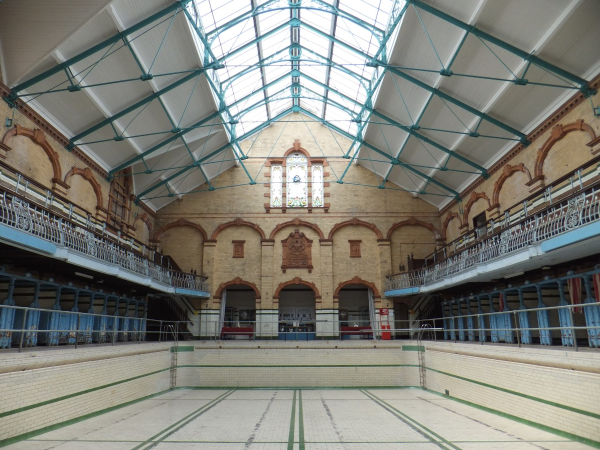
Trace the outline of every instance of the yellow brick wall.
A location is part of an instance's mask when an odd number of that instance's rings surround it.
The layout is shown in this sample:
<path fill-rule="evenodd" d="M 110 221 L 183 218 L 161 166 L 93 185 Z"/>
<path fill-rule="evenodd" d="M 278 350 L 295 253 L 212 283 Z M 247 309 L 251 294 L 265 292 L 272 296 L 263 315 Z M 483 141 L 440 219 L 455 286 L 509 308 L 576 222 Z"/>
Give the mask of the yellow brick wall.
<path fill-rule="evenodd" d="M 187 227 L 179 227 L 170 229 L 163 234 L 161 248 L 164 254 L 172 256 L 175 261 L 184 272 L 189 272 L 193 267 L 200 275 L 201 271 L 203 252 L 203 245 L 204 241 L 202 236 L 198 231 L 193 228 Z"/>
<path fill-rule="evenodd" d="M 6 153 L 5 163 L 49 189 L 52 189 L 52 179 L 54 175 L 51 162 L 42 148 L 32 140 L 24 136 L 14 136 L 6 142 L 12 149 Z M 80 176 L 72 176 L 68 182 L 71 187 L 67 192 L 67 199 L 71 200 L 76 205 L 95 215 L 97 206 L 96 197 L 89 183 Z M 62 173 L 62 182 L 73 167 L 84 169 L 88 166 L 74 154 L 69 152 L 47 132 L 44 132 L 46 140 L 58 155 Z M 27 129 L 36 130 L 41 128 L 22 112 L 17 111 L 15 115 L 13 125 L 19 125 Z M 94 170 L 93 175 L 101 187 L 103 198 L 102 207 L 107 208 L 109 195 L 109 183 Z M 0 117 L 11 117 L 13 112 L 8 106 L 6 102 L 0 102 Z M 8 129 L 4 120 L 0 124 L 0 134 L 4 136 Z"/>
<path fill-rule="evenodd" d="M 592 149 L 587 145 L 591 139 L 586 131 L 574 131 L 564 135 L 562 139 L 555 143 L 547 155 L 543 165 L 544 183 L 547 187 L 554 181 L 576 169 L 593 158 Z M 600 136 L 600 119 L 594 116 L 589 100 L 583 100 L 576 106 L 570 109 L 543 132 L 539 134 L 531 144 L 506 163 L 512 166 L 523 164 L 534 178 L 535 168 L 538 151 L 551 136 L 555 126 L 560 125 L 566 126 L 580 120 L 591 127 L 596 136 Z M 512 206 L 528 197 L 537 188 L 527 186 L 530 177 L 521 172 L 516 172 L 502 184 L 499 199 L 501 213 Z M 502 167 L 473 190 L 478 193 L 484 192 L 493 204 L 494 184 L 502 174 Z M 468 215 L 469 230 L 473 229 L 472 218 L 488 208 L 487 200 L 479 199 L 473 206 Z M 466 228 L 458 230 L 454 220 L 448 228 L 446 242 L 450 242 L 466 232 Z M 455 205 L 447 211 L 442 211 L 442 223 L 449 212 L 459 212 L 459 205 Z M 600 103 L 600 93 L 592 97 L 594 104 Z M 463 209 L 468 201 L 470 193 L 463 200 Z M 491 212 L 486 211 L 486 216 L 489 220 Z M 593 147 L 596 151 L 599 146 Z M 555 116 L 551 114 L 550 119 Z"/>
<path fill-rule="evenodd" d="M 391 236 L 392 262 L 392 268 L 394 273 L 399 272 L 400 263 L 407 267 L 407 257 L 413 253 L 415 259 L 422 259 L 430 254 L 435 250 L 436 240 L 434 234 L 430 231 L 422 227 L 416 226 L 405 226 L 395 229 Z"/>
<path fill-rule="evenodd" d="M 53 186 L 54 170 L 49 158 L 43 148 L 27 136 L 17 135 L 8 138 L 6 144 L 12 149 L 4 153 L 5 157 L 0 160 L 8 166 L 39 183 L 47 189 L 52 190 Z M 100 187 L 102 194 L 102 204 L 98 205 L 96 195 L 90 182 L 79 175 L 70 176 L 67 182 L 69 189 L 60 189 L 59 195 L 63 195 L 68 201 L 94 215 L 97 214 L 97 206 L 107 209 L 109 201 L 110 184 L 101 173 L 92 168 L 92 175 Z M 65 181 L 67 175 L 74 167 L 83 170 L 89 167 L 87 163 L 75 154 L 67 151 L 61 142 L 57 141 L 48 130 L 43 130 L 46 141 L 58 155 L 61 172 L 61 181 Z M 26 114 L 18 109 L 14 117 L 13 126 L 18 125 L 29 130 L 37 130 L 42 128 Z M 13 127 L 7 128 L 4 118 L 12 117 L 13 111 L 8 106 L 6 102 L 0 102 L 0 115 L 3 119 L 0 123 L 0 140 Z M 148 245 L 151 232 L 145 226 L 138 221 L 134 237 Z M 130 225 L 135 220 L 131 214 Z M 143 214 L 145 210 L 139 210 L 138 214 Z M 154 222 L 153 218 L 149 216 L 149 221 Z"/>
<path fill-rule="evenodd" d="M 312 122 L 302 123 L 302 115 L 292 114 L 289 121 L 271 125 L 256 138 L 242 143 L 242 148 L 250 156 L 244 163 L 251 176 L 257 180 L 257 185 L 226 188 L 189 195 L 162 208 L 157 215 L 156 229 L 182 219 L 200 225 L 210 238 L 218 226 L 239 218 L 260 226 L 267 240 L 279 224 L 299 219 L 317 225 L 326 240 L 335 225 L 355 218 L 375 225 L 385 240 L 392 225 L 412 217 L 432 224 L 440 231 L 440 223 L 436 207 L 405 192 L 358 186 L 348 183 L 358 183 L 378 186 L 382 179 L 367 168 L 352 164 L 342 184 L 336 182 L 348 165 L 348 160 L 341 158 L 341 148 L 348 148 L 351 142 L 339 136 L 335 139 L 326 127 Z M 381 293 L 385 276 L 398 271 L 397 264 L 393 265 L 389 246 L 378 242 L 378 234 L 367 227 L 355 225 L 346 226 L 334 232 L 333 243 L 320 241 L 319 233 L 307 226 L 291 224 L 275 233 L 273 244 L 261 245 L 261 237 L 257 231 L 247 226 L 234 226 L 226 229 L 217 236 L 217 243 L 205 243 L 202 273 L 208 277 L 212 293 L 216 292 L 220 284 L 238 277 L 257 285 L 262 297 L 259 308 L 265 309 L 274 308 L 272 296 L 280 283 L 287 282 L 297 277 L 315 285 L 322 297 L 319 308 L 333 308 L 333 294 L 339 283 L 357 276 L 375 285 Z M 268 191 L 270 168 L 266 163 L 265 156 L 281 158 L 297 138 L 314 159 L 326 156 L 329 164 L 324 170 L 328 173 L 325 202 L 331 204 L 328 213 L 322 208 L 314 208 L 310 213 L 304 208 L 265 211 L 265 204 L 269 202 Z M 173 227 L 160 238 L 159 247 L 179 261 L 184 261 L 185 268 L 193 263 L 195 268 L 201 259 L 198 253 L 190 254 L 190 247 L 196 249 L 201 240 L 200 233 L 189 226 Z M 284 274 L 282 270 L 282 242 L 296 227 L 312 241 L 312 269 L 288 269 Z M 435 238 L 432 232 L 423 228 L 408 226 L 395 231 L 392 241 L 397 251 L 405 243 L 424 255 L 433 250 Z M 218 187 L 249 183 L 247 176 L 241 167 L 234 167 L 211 181 Z M 245 240 L 245 256 L 242 260 L 233 258 L 232 240 Z M 349 258 L 349 239 L 361 241 L 362 258 Z M 210 308 L 219 308 L 219 300 L 210 300 Z M 422 241 L 426 246 L 418 247 Z"/>

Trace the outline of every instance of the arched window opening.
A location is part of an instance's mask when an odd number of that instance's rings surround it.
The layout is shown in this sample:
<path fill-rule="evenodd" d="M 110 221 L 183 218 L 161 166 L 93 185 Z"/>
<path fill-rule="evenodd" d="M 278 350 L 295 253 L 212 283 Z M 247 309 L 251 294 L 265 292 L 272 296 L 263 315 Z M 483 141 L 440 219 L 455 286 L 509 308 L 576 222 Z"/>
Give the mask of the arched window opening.
<path fill-rule="evenodd" d="M 324 172 L 323 163 L 311 163 L 309 159 L 305 154 L 298 152 L 294 152 L 287 157 L 282 163 L 271 165 L 271 185 L 270 208 L 305 208 L 315 207 L 320 208 L 325 206 L 324 199 Z M 284 191 L 284 177 L 285 179 L 285 194 Z"/>

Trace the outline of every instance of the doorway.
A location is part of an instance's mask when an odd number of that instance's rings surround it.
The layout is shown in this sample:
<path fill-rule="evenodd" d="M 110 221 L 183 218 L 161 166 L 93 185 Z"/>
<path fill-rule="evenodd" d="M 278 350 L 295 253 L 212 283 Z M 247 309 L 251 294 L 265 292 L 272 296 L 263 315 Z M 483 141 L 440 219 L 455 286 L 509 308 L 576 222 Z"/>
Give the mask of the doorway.
<path fill-rule="evenodd" d="M 221 322 L 220 326 L 221 330 L 221 339 L 239 339 L 248 340 L 254 338 L 256 327 L 256 294 L 254 290 L 248 286 L 244 285 L 230 285 L 223 291 L 221 301 Z"/>
<path fill-rule="evenodd" d="M 339 291 L 339 329 L 341 340 L 360 339 L 373 339 L 373 331 L 374 313 L 373 296 L 368 287 L 360 284 L 352 284 L 346 286 Z"/>
<path fill-rule="evenodd" d="M 316 305 L 315 294 L 313 290 L 307 286 L 303 285 L 291 285 L 281 290 L 279 301 L 279 324 L 278 336 L 279 340 L 291 341 L 304 340 L 314 340 L 316 335 Z"/>

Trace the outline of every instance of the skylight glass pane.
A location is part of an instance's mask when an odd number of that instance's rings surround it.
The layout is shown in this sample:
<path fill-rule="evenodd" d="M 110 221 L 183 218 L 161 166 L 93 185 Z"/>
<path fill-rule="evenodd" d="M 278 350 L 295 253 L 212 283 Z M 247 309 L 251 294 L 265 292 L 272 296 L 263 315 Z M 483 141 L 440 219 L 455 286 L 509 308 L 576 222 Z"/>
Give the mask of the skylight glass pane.
<path fill-rule="evenodd" d="M 291 43 L 289 22 L 292 15 L 288 0 L 276 0 L 267 4 L 268 0 L 195 0 L 205 32 L 222 28 L 212 45 L 213 53 L 218 57 L 225 57 L 225 68 L 208 75 L 226 81 L 221 85 L 226 88 L 224 95 L 227 105 L 237 104 L 230 111 L 232 115 L 244 114 L 236 128 L 237 137 L 259 127 L 262 122 L 290 110 L 294 103 L 290 90 L 293 81 L 290 70 L 295 67 L 299 68 L 302 93 L 296 103 L 311 113 L 328 121 L 340 129 L 352 134 L 358 132 L 358 125 L 352 120 L 361 110 L 367 99 L 366 87 L 373 81 L 376 69 L 366 66 L 366 62 L 379 51 L 381 35 L 388 25 L 390 12 L 395 0 L 330 0 L 308 1 L 302 5 L 313 9 L 303 8 L 297 12 L 303 25 L 299 29 L 299 42 L 303 49 L 299 63 L 291 63 L 289 51 Z M 254 18 L 248 17 L 236 23 L 230 21 L 260 5 L 264 10 Z M 326 10 L 326 4 L 333 5 L 341 12 L 337 17 Z M 260 37 L 283 25 L 281 30 L 270 36 Z M 262 86 L 280 80 L 262 92 Z M 257 66 L 260 60 L 266 61 L 263 68 Z M 328 36 L 334 36 L 338 43 L 334 43 Z M 259 43 L 252 42 L 259 36 Z M 330 65 L 329 58 L 336 64 Z"/>
<path fill-rule="evenodd" d="M 322 11 L 310 10 L 301 10 L 301 18 L 302 22 L 306 23 L 314 27 L 327 34 L 331 33 L 331 29 L 333 14 L 326 12 Z"/>

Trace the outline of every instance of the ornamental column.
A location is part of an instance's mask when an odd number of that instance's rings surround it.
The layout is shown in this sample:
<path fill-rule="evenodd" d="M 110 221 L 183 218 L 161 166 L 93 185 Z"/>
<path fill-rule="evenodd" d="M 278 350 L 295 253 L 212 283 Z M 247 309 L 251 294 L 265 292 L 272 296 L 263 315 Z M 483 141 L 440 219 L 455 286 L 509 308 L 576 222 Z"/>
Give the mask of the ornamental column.
<path fill-rule="evenodd" d="M 273 299 L 273 293 L 275 288 L 273 284 L 274 256 L 274 239 L 263 239 L 261 242 L 261 278 L 260 289 L 261 295 L 260 304 L 257 300 L 256 309 L 256 337 L 259 339 L 277 339 L 278 334 L 278 300 Z"/>
<path fill-rule="evenodd" d="M 317 301 L 316 320 L 318 320 L 316 330 L 318 339 L 339 339 L 338 331 L 339 327 L 338 319 L 339 317 L 339 307 L 336 299 L 333 298 L 334 291 L 333 280 L 333 243 L 332 239 L 320 239 L 321 277 L 321 299 Z"/>

